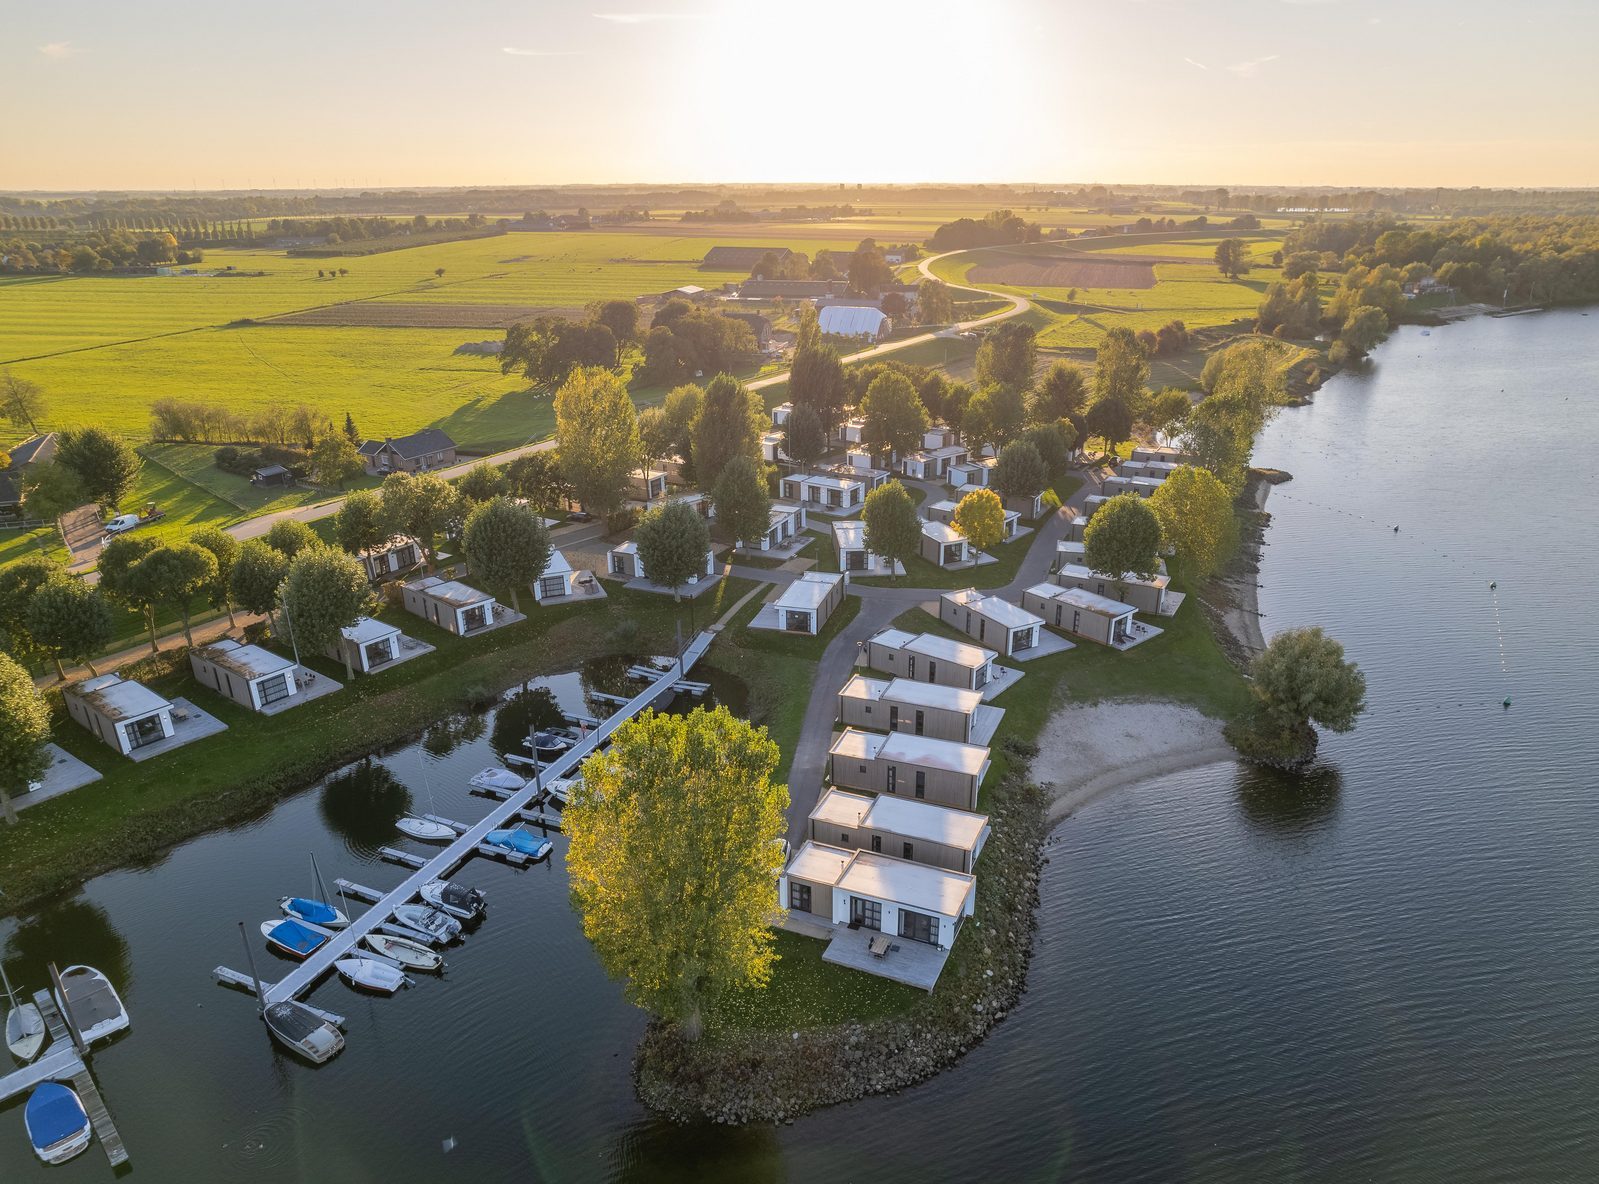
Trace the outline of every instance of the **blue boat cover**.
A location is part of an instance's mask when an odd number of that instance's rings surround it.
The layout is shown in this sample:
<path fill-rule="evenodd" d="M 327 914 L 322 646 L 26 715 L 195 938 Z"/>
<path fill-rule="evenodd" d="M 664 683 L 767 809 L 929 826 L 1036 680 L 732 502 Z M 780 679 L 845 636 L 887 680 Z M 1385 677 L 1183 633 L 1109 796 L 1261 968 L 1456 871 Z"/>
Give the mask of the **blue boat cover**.
<path fill-rule="evenodd" d="M 551 845 L 549 840 L 521 828 L 490 831 L 486 838 L 489 843 L 537 858 L 548 851 Z"/>
<path fill-rule="evenodd" d="M 35 1088 L 25 1107 L 25 1121 L 33 1146 L 40 1151 L 80 1133 L 90 1125 L 80 1101 L 73 1091 L 57 1083 L 44 1083 Z"/>
<path fill-rule="evenodd" d="M 313 952 L 327 940 L 326 936 L 313 930 L 307 928 L 294 919 L 286 919 L 270 930 L 269 940 L 303 955 L 307 955 Z"/>
<path fill-rule="evenodd" d="M 301 919 L 320 925 L 333 924 L 337 919 L 337 910 L 323 902 L 306 898 L 292 897 L 288 903 L 290 909 Z"/>

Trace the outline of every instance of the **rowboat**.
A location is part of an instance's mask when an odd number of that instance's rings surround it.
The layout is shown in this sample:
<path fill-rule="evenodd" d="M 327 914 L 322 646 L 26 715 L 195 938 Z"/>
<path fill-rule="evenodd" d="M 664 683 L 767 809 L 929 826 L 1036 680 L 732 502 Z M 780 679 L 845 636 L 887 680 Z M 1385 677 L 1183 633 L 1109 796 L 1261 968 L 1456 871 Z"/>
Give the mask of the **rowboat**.
<path fill-rule="evenodd" d="M 446 963 L 440 954 L 417 941 L 408 938 L 374 932 L 364 935 L 363 943 L 374 952 L 399 963 L 407 969 L 430 972 L 442 971 Z"/>
<path fill-rule="evenodd" d="M 375 958 L 357 955 L 336 960 L 334 965 L 337 972 L 352 987 L 380 994 L 391 995 L 410 984 L 409 978 L 397 967 Z"/>

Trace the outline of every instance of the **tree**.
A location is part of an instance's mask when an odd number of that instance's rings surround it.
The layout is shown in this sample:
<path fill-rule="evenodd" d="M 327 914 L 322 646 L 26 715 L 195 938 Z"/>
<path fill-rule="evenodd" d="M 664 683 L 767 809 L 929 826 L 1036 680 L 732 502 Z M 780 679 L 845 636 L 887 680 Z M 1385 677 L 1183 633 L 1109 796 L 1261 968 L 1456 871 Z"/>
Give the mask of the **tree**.
<path fill-rule="evenodd" d="M 559 457 L 555 450 L 545 450 L 524 454 L 513 459 L 506 468 L 506 485 L 510 495 L 525 499 L 531 508 L 542 513 L 554 510 L 560 503 L 564 490 L 560 472 Z"/>
<path fill-rule="evenodd" d="M 1004 446 L 998 454 L 990 479 L 990 485 L 1003 498 L 1033 498 L 1049 484 L 1049 473 L 1043 458 L 1035 445 L 1027 440 L 1016 440 Z"/>
<path fill-rule="evenodd" d="M 1114 452 L 1116 445 L 1129 437 L 1144 399 L 1144 385 L 1148 376 L 1148 362 L 1130 330 L 1116 326 L 1107 332 L 1098 350 L 1094 381 L 1094 399 L 1085 416 L 1085 430 L 1104 439 L 1107 452 Z"/>
<path fill-rule="evenodd" d="M 102 429 L 93 427 L 60 433 L 55 463 L 63 465 L 74 473 L 86 495 L 106 510 L 114 512 L 131 487 L 140 466 L 139 457 L 127 443 Z"/>
<path fill-rule="evenodd" d="M 891 480 L 868 493 L 865 501 L 862 516 L 865 528 L 865 542 L 868 550 L 894 563 L 905 565 L 919 554 L 922 527 L 913 500 L 899 481 Z"/>
<path fill-rule="evenodd" d="M 586 512 L 607 516 L 616 513 L 626 501 L 630 473 L 639 466 L 642 449 L 635 410 L 621 379 L 600 367 L 576 370 L 555 395 L 556 432 L 563 476 Z"/>
<path fill-rule="evenodd" d="M 336 647 L 344 655 L 347 678 L 354 678 L 348 652 L 341 644 L 340 630 L 353 624 L 368 608 L 370 589 L 363 566 L 351 556 L 328 547 L 318 547 L 301 552 L 290 563 L 279 594 L 287 625 L 297 651 L 307 654 L 319 654 Z"/>
<path fill-rule="evenodd" d="M 1361 306 L 1352 311 L 1343 325 L 1339 339 L 1355 358 L 1363 357 L 1382 340 L 1388 329 L 1388 318 L 1381 308 L 1370 306 Z"/>
<path fill-rule="evenodd" d="M 999 384 L 1019 393 L 1031 386 L 1037 358 L 1036 329 L 1018 320 L 1005 322 L 988 334 L 978 349 L 976 357 L 976 378 L 980 387 L 986 384 Z"/>
<path fill-rule="evenodd" d="M 1184 576 L 1193 584 L 1203 581 L 1215 571 L 1236 537 L 1237 529 L 1232 493 L 1213 473 L 1195 466 L 1184 466 L 1174 470 L 1147 501 L 1159 523 L 1163 536 L 1175 549 Z"/>
<path fill-rule="evenodd" d="M 899 374 L 889 372 L 880 375 L 872 381 L 860 403 L 859 411 L 864 419 L 863 440 L 872 451 L 891 451 L 902 456 L 919 449 L 930 422 L 927 411 L 915 388 L 908 379 Z"/>
<path fill-rule="evenodd" d="M 485 503 L 508 492 L 504 469 L 500 466 L 487 463 L 480 463 L 473 466 L 456 481 L 456 490 L 463 500 L 470 505 Z"/>
<path fill-rule="evenodd" d="M 17 819 L 11 796 L 28 791 L 32 783 L 42 777 L 52 762 L 45 747 L 51 736 L 50 714 L 47 704 L 26 670 L 5 654 L 0 654 L 0 719 L 5 719 L 5 726 L 0 728 L 0 806 L 8 823 L 15 826 Z M 784 791 L 782 808 L 786 808 L 787 796 Z"/>
<path fill-rule="evenodd" d="M 746 456 L 736 456 L 725 465 L 712 494 L 712 501 L 718 523 L 736 540 L 746 546 L 760 539 L 770 526 L 771 500 L 766 479 L 759 465 Z"/>
<path fill-rule="evenodd" d="M 1083 537 L 1085 565 L 1120 582 L 1127 575 L 1148 579 L 1159 570 L 1158 553 L 1162 542 L 1161 527 L 1154 513 L 1144 501 L 1134 494 L 1125 494 L 1110 498 L 1090 518 Z"/>
<path fill-rule="evenodd" d="M 217 577 L 217 560 L 210 551 L 189 542 L 159 546 L 137 562 L 132 575 L 154 606 L 168 606 L 177 612 L 181 620 L 187 644 L 193 646 L 190 618 L 193 599 L 206 590 Z"/>
<path fill-rule="evenodd" d="M 953 300 L 948 284 L 931 277 L 921 280 L 917 288 L 918 321 L 924 325 L 953 323 L 955 316 Z"/>
<path fill-rule="evenodd" d="M 1019 435 L 1026 424 L 1025 404 L 1018 388 L 995 384 L 990 384 L 979 389 L 968 401 L 961 417 L 961 433 L 974 452 L 986 445 L 998 449 Z"/>
<path fill-rule="evenodd" d="M 1077 437 L 1073 426 L 1068 420 L 1058 420 L 1052 423 L 1029 428 L 1022 438 L 1036 450 L 1044 464 L 1046 475 L 1046 484 L 1064 475 L 1070 466 Z"/>
<path fill-rule="evenodd" d="M 815 465 L 827 451 L 826 438 L 821 421 L 813 407 L 807 404 L 793 406 L 784 425 L 784 437 L 783 450 L 793 462 L 807 468 Z"/>
<path fill-rule="evenodd" d="M 252 539 L 243 542 L 234 563 L 230 583 L 230 593 L 233 601 L 246 611 L 258 615 L 275 614 L 278 592 L 289 566 L 288 558 L 262 540 Z"/>
<path fill-rule="evenodd" d="M 1087 391 L 1083 370 L 1078 366 L 1065 362 L 1056 362 L 1042 377 L 1032 391 L 1028 401 L 1028 418 L 1032 424 L 1045 424 L 1063 420 L 1079 425 L 1087 403 Z"/>
<path fill-rule="evenodd" d="M 26 426 L 31 433 L 40 434 L 39 421 L 45 414 L 44 392 L 39 385 L 16 375 L 10 369 L 0 369 L 0 414 L 14 427 L 20 429 Z"/>
<path fill-rule="evenodd" d="M 317 481 L 324 485 L 330 484 L 342 491 L 346 482 L 362 475 L 365 470 L 365 464 L 356 446 L 346 434 L 338 432 L 328 432 L 317 439 L 311 451 L 312 471 Z"/>
<path fill-rule="evenodd" d="M 850 258 L 848 278 L 850 292 L 875 295 L 894 282 L 893 267 L 887 263 L 882 251 L 872 239 L 864 239 Z"/>
<path fill-rule="evenodd" d="M 358 447 L 363 442 L 352 415 L 347 410 L 345 418 L 343 429 L 345 435 L 350 441 L 350 442 Z"/>
<path fill-rule="evenodd" d="M 1187 392 L 1179 388 L 1167 387 L 1158 392 L 1149 400 L 1144 412 L 1144 420 L 1157 435 L 1169 439 L 1181 425 L 1193 407 Z"/>
<path fill-rule="evenodd" d="M 213 526 L 198 528 L 189 535 L 189 542 L 211 553 L 216 562 L 216 574 L 205 589 L 208 604 L 215 609 L 226 609 L 231 626 L 236 624 L 231 593 L 232 572 L 239 550 L 239 542 L 225 531 Z"/>
<path fill-rule="evenodd" d="M 781 870 L 788 788 L 772 781 L 780 751 L 766 733 L 719 707 L 682 716 L 646 712 L 618 727 L 607 750 L 590 758 L 562 818 L 571 842 L 566 857 L 573 902 L 598 958 L 612 977 L 626 981 L 628 998 L 653 1014 L 681 1026 L 688 1039 L 698 1038 L 705 1003 L 725 991 L 766 985 L 775 959 L 772 886 Z"/>
<path fill-rule="evenodd" d="M 519 589 L 534 583 L 544 572 L 552 553 L 550 534 L 541 517 L 532 509 L 501 495 L 475 506 L 467 516 L 462 537 L 462 548 L 472 573 L 491 590 L 501 594 L 508 592 L 514 609 L 520 612 Z"/>
<path fill-rule="evenodd" d="M 297 519 L 283 518 L 274 522 L 264 536 L 265 542 L 283 555 L 287 559 L 292 560 L 300 551 L 321 545 L 321 539 L 309 525 Z"/>
<path fill-rule="evenodd" d="M 681 600 L 680 589 L 683 584 L 704 573 L 710 539 L 708 527 L 697 511 L 686 503 L 678 501 L 655 507 L 641 518 L 635 531 L 634 539 L 646 578 L 657 585 L 671 589 L 675 600 Z"/>
<path fill-rule="evenodd" d="M 1181 438 L 1185 449 L 1199 465 L 1213 474 L 1235 495 L 1243 489 L 1257 423 L 1237 401 L 1209 396 L 1194 407 L 1186 418 Z"/>
<path fill-rule="evenodd" d="M 437 267 L 434 272 L 435 277 L 441 279 L 445 273 L 445 268 L 441 267 Z"/>
<path fill-rule="evenodd" d="M 334 538 L 340 548 L 355 556 L 382 546 L 393 534 L 381 496 L 373 490 L 358 490 L 348 495 L 333 520 Z"/>
<path fill-rule="evenodd" d="M 825 432 L 831 432 L 842 420 L 848 386 L 844 368 L 835 350 L 820 343 L 808 344 L 802 334 L 791 364 L 789 387 L 789 396 L 795 407 L 808 406 L 816 412 Z"/>
<path fill-rule="evenodd" d="M 65 465 L 50 462 L 30 466 L 24 470 L 22 496 L 29 517 L 55 521 L 59 530 L 61 516 L 90 500 L 76 473 Z"/>
<path fill-rule="evenodd" d="M 1315 754 L 1318 739 L 1313 724 L 1341 734 L 1352 730 L 1365 705 L 1366 680 L 1356 664 L 1345 660 L 1343 647 L 1317 627 L 1290 629 L 1277 634 L 1252 664 L 1250 689 L 1257 703 L 1253 718 L 1228 727 L 1228 737 L 1246 756 L 1265 757 L 1275 763 L 1301 764 Z"/>
<path fill-rule="evenodd" d="M 999 495 L 991 489 L 978 488 L 965 495 L 957 505 L 951 526 L 979 551 L 987 550 L 999 542 L 1003 535 L 1005 512 Z"/>
<path fill-rule="evenodd" d="M 595 322 L 576 322 L 553 316 L 542 316 L 530 322 L 514 324 L 508 328 L 500 359 L 502 372 L 508 374 L 520 368 L 534 385 L 547 388 L 562 383 L 578 368 L 589 367 L 609 368 L 615 365 L 618 354 L 618 342 L 608 327 Z"/>
<path fill-rule="evenodd" d="M 1230 279 L 1236 279 L 1249 269 L 1247 252 L 1243 242 L 1236 238 L 1227 238 L 1220 241 L 1215 249 L 1213 258 L 1221 274 Z"/>
<path fill-rule="evenodd" d="M 638 307 L 635 301 L 626 299 L 614 299 L 592 303 L 588 309 L 589 319 L 606 327 L 612 334 L 616 343 L 614 364 L 620 366 L 624 347 L 637 338 L 639 325 Z"/>
<path fill-rule="evenodd" d="M 395 532 L 413 538 L 423 550 L 429 572 L 436 565 L 438 539 L 446 534 L 459 513 L 460 499 L 453 486 L 435 475 L 397 472 L 386 477 L 379 491 L 386 518 Z"/>
<path fill-rule="evenodd" d="M 694 428 L 692 448 L 695 478 L 702 490 L 714 489 L 724 467 L 735 457 L 744 456 L 756 461 L 761 458 L 760 439 L 766 418 L 760 398 L 729 375 L 719 373 L 706 387 L 701 411 Z"/>
<path fill-rule="evenodd" d="M 97 563 L 101 590 L 130 609 L 143 615 L 148 629 L 152 653 L 158 652 L 154 618 L 156 599 L 149 581 L 139 573 L 139 563 L 159 546 L 153 538 L 122 536 L 114 539 L 102 548 Z"/>
<path fill-rule="evenodd" d="M 91 659 L 109 644 L 114 634 L 113 616 L 105 597 L 99 590 L 73 578 L 52 579 L 38 589 L 27 608 L 26 629 L 35 642 L 50 653 L 60 679 L 65 679 L 63 659 L 82 662 L 93 676 L 96 672 Z"/>
<path fill-rule="evenodd" d="M 31 663 L 41 648 L 27 628 L 27 611 L 36 593 L 48 583 L 69 578 L 62 567 L 44 556 L 25 556 L 0 566 L 0 648 L 20 662 Z"/>

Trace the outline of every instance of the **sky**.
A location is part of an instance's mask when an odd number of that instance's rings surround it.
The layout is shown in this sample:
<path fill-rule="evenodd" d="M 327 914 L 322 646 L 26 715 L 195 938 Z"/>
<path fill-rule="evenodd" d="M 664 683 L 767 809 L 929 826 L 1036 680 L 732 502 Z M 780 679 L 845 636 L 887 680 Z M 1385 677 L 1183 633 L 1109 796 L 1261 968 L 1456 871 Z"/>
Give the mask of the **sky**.
<path fill-rule="evenodd" d="M 280 188 L 634 182 L 1012 182 L 1544 187 L 1599 185 L 1599 88 L 1590 58 L 1599 37 L 1599 3 L 1584 0 L 1214 0 L 564 0 L 281 0 L 268 6 L 194 0 L 0 0 L 0 190 Z"/>

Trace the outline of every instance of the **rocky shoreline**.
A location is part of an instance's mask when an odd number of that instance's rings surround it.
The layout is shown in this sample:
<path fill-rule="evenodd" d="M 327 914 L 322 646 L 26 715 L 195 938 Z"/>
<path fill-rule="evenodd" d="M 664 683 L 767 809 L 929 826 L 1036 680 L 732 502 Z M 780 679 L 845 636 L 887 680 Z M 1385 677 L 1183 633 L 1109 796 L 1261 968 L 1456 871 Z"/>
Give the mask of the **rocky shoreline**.
<path fill-rule="evenodd" d="M 954 1063 L 1009 1014 L 1023 994 L 1033 946 L 1043 846 L 1049 831 L 1046 793 L 1015 772 L 996 789 L 990 811 L 993 831 L 983 856 L 976 912 L 966 923 L 935 992 L 904 1014 L 866 1023 L 854 1022 L 816 1029 L 746 1032 L 688 1042 L 671 1026 L 652 1022 L 635 1056 L 634 1077 L 639 1097 L 650 1109 L 673 1120 L 727 1123 L 787 1122 L 819 1108 L 872 1095 L 897 1092 L 926 1080 Z M 1012 752 L 1030 758 L 1034 750 L 1017 745 Z"/>

